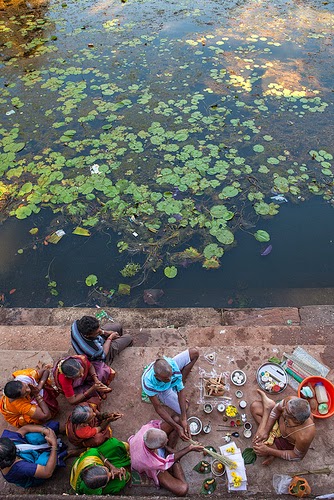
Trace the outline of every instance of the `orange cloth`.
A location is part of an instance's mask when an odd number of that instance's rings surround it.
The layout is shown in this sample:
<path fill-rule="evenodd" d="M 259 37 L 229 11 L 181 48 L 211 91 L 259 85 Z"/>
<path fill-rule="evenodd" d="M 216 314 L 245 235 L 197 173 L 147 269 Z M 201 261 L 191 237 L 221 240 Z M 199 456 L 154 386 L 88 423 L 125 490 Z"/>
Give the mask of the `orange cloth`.
<path fill-rule="evenodd" d="M 7 422 L 16 427 L 20 427 L 27 424 L 34 423 L 39 423 L 39 421 L 34 420 L 33 417 L 37 408 L 37 404 L 31 403 L 31 398 L 28 396 L 11 401 L 9 398 L 3 395 L 0 401 L 0 411 Z M 37 385 L 38 379 L 38 372 L 34 369 L 26 369 L 15 372 L 11 375 L 15 378 L 19 376 L 26 376 L 30 378 L 33 385 Z"/>
<path fill-rule="evenodd" d="M 93 437 L 97 434 L 97 427 L 91 427 L 88 425 L 81 427 L 77 427 L 75 431 L 76 435 L 80 438 L 85 439 Z"/>

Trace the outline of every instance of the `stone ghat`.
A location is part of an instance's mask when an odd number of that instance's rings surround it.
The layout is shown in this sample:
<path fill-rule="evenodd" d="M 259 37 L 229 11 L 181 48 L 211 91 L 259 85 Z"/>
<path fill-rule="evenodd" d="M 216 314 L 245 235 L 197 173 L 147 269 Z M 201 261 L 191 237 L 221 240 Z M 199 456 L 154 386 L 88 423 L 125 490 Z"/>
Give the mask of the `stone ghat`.
<path fill-rule="evenodd" d="M 198 416 L 204 424 L 211 420 L 212 430 L 208 435 L 200 434 L 199 438 L 203 444 L 218 447 L 222 444 L 225 433 L 220 430 L 221 416 L 215 407 L 210 417 L 204 413 L 202 404 L 198 404 L 200 397 L 199 368 L 209 372 L 212 367 L 205 359 L 205 355 L 214 351 L 216 355 L 216 370 L 231 372 L 239 367 L 247 374 L 247 382 L 242 388 L 248 406 L 257 396 L 256 370 L 272 356 L 280 357 L 284 352 L 291 353 L 298 344 L 331 369 L 328 378 L 334 380 L 334 350 L 333 346 L 334 306 L 309 306 L 298 308 L 236 309 L 191 308 L 179 309 L 108 309 L 108 313 L 124 324 L 125 332 L 133 334 L 135 344 L 123 352 L 115 361 L 113 367 L 118 373 L 112 385 L 113 391 L 103 405 L 103 410 L 124 412 L 124 418 L 113 423 L 114 437 L 125 440 L 145 423 L 156 416 L 152 406 L 141 401 L 140 377 L 144 366 L 162 354 L 172 356 L 189 346 L 197 346 L 200 351 L 200 357 L 186 384 L 187 397 L 190 401 L 189 415 Z M 70 352 L 70 323 L 85 314 L 96 314 L 96 309 L 67 308 L 59 309 L 2 309 L 0 311 L 0 355 L 1 365 L 0 384 L 2 388 L 15 369 L 35 366 L 39 361 L 52 362 Z M 272 478 L 275 473 L 283 474 L 318 469 L 328 466 L 334 468 L 333 450 L 334 446 L 333 419 L 316 420 L 317 435 L 305 459 L 300 464 L 276 460 L 270 467 L 262 467 L 260 457 L 254 465 L 247 466 L 248 486 L 247 499 L 276 499 L 272 484 Z M 69 484 L 70 460 L 67 468 L 58 470 L 52 479 L 42 486 L 33 490 L 23 490 L 1 480 L 0 498 L 16 499 L 17 495 L 50 500 L 72 495 Z M 197 498 L 203 479 L 210 476 L 202 476 L 192 469 L 202 458 L 202 454 L 192 453 L 181 460 L 190 485 L 189 496 Z M 173 498 L 164 490 L 157 490 L 150 485 L 126 487 L 121 496 L 140 497 Z M 315 495 L 334 492 L 334 475 L 318 475 L 312 474 L 307 477 Z M 232 498 L 227 492 L 225 480 L 218 478 L 215 496 L 222 498 Z M 62 406 L 60 421 L 65 422 L 71 408 L 61 395 L 58 399 Z M 241 449 L 251 446 L 251 441 L 240 435 L 234 440 Z M 235 394 L 236 387 L 231 387 L 232 402 L 238 404 Z M 1 431 L 8 426 L 1 418 L 0 423 Z M 295 393 L 289 386 L 283 395 Z M 253 424 L 247 406 L 245 412 Z M 240 498 L 233 493 L 233 498 Z"/>

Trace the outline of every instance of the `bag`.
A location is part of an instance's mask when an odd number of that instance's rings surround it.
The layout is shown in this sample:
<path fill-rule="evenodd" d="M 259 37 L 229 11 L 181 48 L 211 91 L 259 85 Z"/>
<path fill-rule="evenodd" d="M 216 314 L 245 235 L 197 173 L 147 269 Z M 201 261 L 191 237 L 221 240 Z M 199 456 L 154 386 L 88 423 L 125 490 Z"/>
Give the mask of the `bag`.
<path fill-rule="evenodd" d="M 290 485 L 289 486 L 289 494 L 301 498 L 310 495 L 311 491 L 311 489 L 308 483 L 305 478 L 297 476 L 294 476 L 291 481 Z"/>
<path fill-rule="evenodd" d="M 287 475 L 279 474 L 274 474 L 273 477 L 273 486 L 277 494 L 288 494 L 289 492 L 289 488 L 291 481 L 291 476 Z"/>

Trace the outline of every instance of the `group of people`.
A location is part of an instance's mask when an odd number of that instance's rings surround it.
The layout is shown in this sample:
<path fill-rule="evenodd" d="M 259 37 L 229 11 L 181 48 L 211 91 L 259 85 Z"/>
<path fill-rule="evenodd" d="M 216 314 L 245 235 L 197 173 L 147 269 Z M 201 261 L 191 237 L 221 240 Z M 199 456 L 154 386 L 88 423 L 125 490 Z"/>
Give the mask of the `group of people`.
<path fill-rule="evenodd" d="M 188 401 L 185 396 L 184 384 L 199 355 L 197 348 L 189 348 L 172 358 L 165 357 L 157 359 L 146 367 L 142 376 L 142 388 L 160 418 L 147 423 L 125 442 L 113 438 L 110 423 L 122 417 L 120 413 L 102 412 L 100 406 L 111 390 L 109 386 L 116 374 L 110 365 L 118 354 L 133 343 L 131 336 L 123 333 L 121 324 L 109 323 L 102 329 L 98 320 L 91 316 L 85 316 L 71 324 L 71 343 L 76 353 L 56 362 L 54 366 L 20 370 L 13 373 L 13 379 L 6 383 L 0 403 L 0 411 L 7 422 L 17 428 L 17 432 L 5 430 L 0 439 L 0 470 L 5 480 L 25 488 L 39 485 L 53 474 L 56 468 L 65 466 L 65 460 L 72 455 L 77 457 L 72 467 L 70 481 L 72 487 L 78 494 L 115 494 L 122 490 L 131 477 L 131 467 L 140 474 L 145 473 L 156 485 L 168 489 L 176 496 L 185 496 L 188 490 L 188 484 L 179 459 L 191 451 L 203 452 L 203 446 L 190 441 L 191 436 L 187 418 Z M 299 460 L 304 457 L 315 434 L 315 428 L 307 401 L 296 397 L 289 397 L 276 404 L 260 390 L 261 401 L 253 402 L 251 409 L 252 414 L 259 427 L 253 442 L 254 451 L 259 455 L 266 457 L 265 464 L 278 457 L 288 460 Z M 74 408 L 67 419 L 65 429 L 60 429 L 58 423 L 53 420 L 59 410 L 58 398 L 61 393 Z M 74 448 L 70 453 L 59 435 L 65 432 Z M 179 438 L 185 442 L 186 447 L 176 450 Z"/>

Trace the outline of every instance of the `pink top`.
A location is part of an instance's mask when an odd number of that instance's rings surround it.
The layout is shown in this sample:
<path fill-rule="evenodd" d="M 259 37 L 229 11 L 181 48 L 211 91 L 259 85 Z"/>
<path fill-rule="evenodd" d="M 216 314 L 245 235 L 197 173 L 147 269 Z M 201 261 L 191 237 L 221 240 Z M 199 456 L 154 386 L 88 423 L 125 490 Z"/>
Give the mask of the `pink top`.
<path fill-rule="evenodd" d="M 151 450 L 147 448 L 144 442 L 143 437 L 146 431 L 151 428 L 156 428 L 160 429 L 161 421 L 157 420 L 151 420 L 148 424 L 144 425 L 135 435 L 130 436 L 129 440 L 131 461 L 131 467 L 140 473 L 145 472 L 148 477 L 153 479 L 156 485 L 159 486 L 158 475 L 160 471 L 168 470 L 174 463 L 174 454 L 170 454 L 165 458 L 161 457 Z"/>

